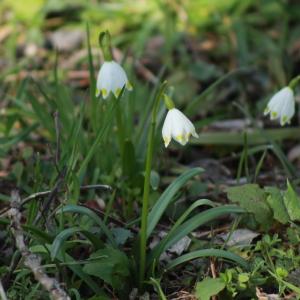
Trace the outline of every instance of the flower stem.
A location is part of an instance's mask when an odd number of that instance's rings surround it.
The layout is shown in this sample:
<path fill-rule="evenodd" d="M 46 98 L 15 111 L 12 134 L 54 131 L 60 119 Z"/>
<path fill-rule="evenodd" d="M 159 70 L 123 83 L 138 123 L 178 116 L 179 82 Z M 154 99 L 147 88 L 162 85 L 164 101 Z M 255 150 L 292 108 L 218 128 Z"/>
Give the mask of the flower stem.
<path fill-rule="evenodd" d="M 111 61 L 113 60 L 111 44 L 111 37 L 109 31 L 104 31 L 106 32 L 101 32 L 99 36 L 99 44 L 102 50 L 103 56 L 105 61 Z"/>
<path fill-rule="evenodd" d="M 295 89 L 296 85 L 299 83 L 300 79 L 300 75 L 297 76 L 290 81 L 289 86 L 291 89 Z"/>
<path fill-rule="evenodd" d="M 139 273 L 139 285 L 140 291 L 143 287 L 145 275 L 146 254 L 147 232 L 148 210 L 149 201 L 150 185 L 150 180 L 152 161 L 154 145 L 154 141 L 156 124 L 157 112 L 159 105 L 161 99 L 163 94 L 166 87 L 167 82 L 165 80 L 162 84 L 155 98 L 152 113 L 151 123 L 148 138 L 148 145 L 147 149 L 145 170 L 144 187 L 142 205 L 141 227 L 140 232 L 140 258 L 139 256 L 140 261 L 139 268 L 140 266 Z"/>
<path fill-rule="evenodd" d="M 170 97 L 168 95 L 164 94 L 164 100 L 165 104 L 169 111 L 170 110 L 172 109 L 175 108 L 175 104 L 174 103 Z"/>

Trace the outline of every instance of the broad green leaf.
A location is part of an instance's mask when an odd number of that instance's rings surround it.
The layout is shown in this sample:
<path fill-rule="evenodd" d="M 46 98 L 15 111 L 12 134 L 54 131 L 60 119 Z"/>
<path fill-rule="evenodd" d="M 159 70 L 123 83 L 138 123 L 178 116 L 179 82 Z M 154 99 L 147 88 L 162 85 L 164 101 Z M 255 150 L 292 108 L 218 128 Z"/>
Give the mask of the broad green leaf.
<path fill-rule="evenodd" d="M 94 261 L 91 263 L 87 263 L 83 269 L 87 274 L 95 276 L 100 278 L 110 285 L 114 288 L 118 290 L 122 289 L 127 278 L 130 274 L 129 269 L 129 261 L 125 253 L 113 248 L 109 247 L 104 249 L 101 249 L 93 253 L 90 257 Z M 100 260 L 95 260 L 98 256 Z"/>
<path fill-rule="evenodd" d="M 300 221 L 300 200 L 298 196 L 289 182 L 288 180 L 287 185 L 287 190 L 284 194 L 284 203 L 291 220 L 294 221 Z"/>
<path fill-rule="evenodd" d="M 186 182 L 196 175 L 202 173 L 204 170 L 201 168 L 196 168 L 189 170 L 184 173 L 180 176 L 174 180 L 174 182 L 170 185 L 168 187 L 160 197 L 157 201 L 156 203 L 151 210 L 148 216 L 148 223 L 147 236 L 150 236 L 155 227 L 159 221 L 164 212 L 170 203 L 172 203 L 175 199 L 174 195 L 175 196 L 182 186 L 186 184 Z"/>
<path fill-rule="evenodd" d="M 124 228 L 118 227 L 112 229 L 112 232 L 115 238 L 115 240 L 118 245 L 122 245 L 125 244 L 127 240 L 133 236 L 132 232 L 129 230 Z"/>
<path fill-rule="evenodd" d="M 248 282 L 250 277 L 249 276 L 247 273 L 242 273 L 238 275 L 238 281 L 242 283 Z"/>
<path fill-rule="evenodd" d="M 225 288 L 225 284 L 223 280 L 220 278 L 211 278 L 209 277 L 196 284 L 195 295 L 199 300 L 210 300 L 210 297 L 216 295 Z"/>
<path fill-rule="evenodd" d="M 250 213 L 253 213 L 256 220 L 266 230 L 271 226 L 273 217 L 272 212 L 266 201 L 266 194 L 263 189 L 262 189 L 256 184 L 247 184 L 235 187 L 231 187 L 227 189 L 227 195 L 230 201 L 237 203 L 247 211 Z"/>
<path fill-rule="evenodd" d="M 286 224 L 290 219 L 284 203 L 283 197 L 280 190 L 275 187 L 266 187 L 265 190 L 269 195 L 266 197 L 267 202 L 272 209 L 273 210 L 274 218 L 278 221 L 283 224 Z"/>

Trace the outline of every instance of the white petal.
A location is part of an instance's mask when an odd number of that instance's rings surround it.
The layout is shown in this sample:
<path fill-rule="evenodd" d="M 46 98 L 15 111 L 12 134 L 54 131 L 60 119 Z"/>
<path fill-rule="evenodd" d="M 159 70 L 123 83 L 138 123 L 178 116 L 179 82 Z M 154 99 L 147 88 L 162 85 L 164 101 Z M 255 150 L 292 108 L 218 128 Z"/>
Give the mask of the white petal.
<path fill-rule="evenodd" d="M 196 138 L 199 138 L 199 136 L 196 132 L 195 127 L 192 132 L 192 136 Z"/>
<path fill-rule="evenodd" d="M 168 145 L 170 140 L 170 136 L 176 141 L 182 145 L 184 145 L 188 142 L 191 135 L 195 136 L 193 137 L 198 137 L 197 133 L 196 133 L 194 125 L 192 123 L 182 112 L 175 108 L 174 108 L 170 110 L 169 109 L 163 128 L 163 135 L 165 142 L 166 146 Z"/>
<path fill-rule="evenodd" d="M 281 126 L 283 126 L 287 123 L 290 123 L 290 121 L 293 116 L 295 112 L 295 102 L 293 99 L 289 98 L 287 98 L 282 108 L 280 118 L 280 122 Z"/>
<path fill-rule="evenodd" d="M 165 147 L 169 147 L 168 146 L 171 140 L 171 125 L 169 111 L 165 119 L 162 130 L 162 136 L 164 141 Z"/>
<path fill-rule="evenodd" d="M 132 87 L 129 82 L 126 74 L 123 68 L 119 64 L 114 61 L 104 62 L 98 74 L 97 81 L 97 88 L 96 95 L 102 94 L 102 96 L 104 99 L 108 97 L 110 92 L 113 92 L 117 98 L 122 89 L 126 85 L 127 90 L 132 90 Z"/>
<path fill-rule="evenodd" d="M 295 103 L 293 90 L 289 87 L 284 87 L 271 98 L 264 113 L 266 115 L 270 113 L 270 116 L 271 120 L 277 119 L 281 119 L 280 120 L 281 125 L 285 125 L 284 124 L 289 122 L 290 118 L 293 116 L 294 112 L 294 101 Z"/>
<path fill-rule="evenodd" d="M 112 62 L 104 62 L 104 63 L 100 69 L 97 80 L 97 90 L 99 91 L 98 94 L 100 94 L 101 93 L 103 98 L 106 99 L 109 95 L 110 91 L 111 93 L 112 87 L 113 75 L 111 71 Z"/>
<path fill-rule="evenodd" d="M 112 86 L 112 91 L 115 95 L 117 98 L 122 89 L 126 84 L 128 80 L 125 72 L 121 66 L 115 62 L 113 61 L 111 66 L 111 70 L 113 75 Z"/>

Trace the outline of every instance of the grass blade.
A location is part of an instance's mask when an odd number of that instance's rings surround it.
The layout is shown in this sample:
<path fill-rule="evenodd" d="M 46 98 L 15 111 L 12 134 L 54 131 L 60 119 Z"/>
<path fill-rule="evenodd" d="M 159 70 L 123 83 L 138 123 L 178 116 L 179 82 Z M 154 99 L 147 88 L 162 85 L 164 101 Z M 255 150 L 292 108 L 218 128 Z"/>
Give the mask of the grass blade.
<path fill-rule="evenodd" d="M 192 101 L 190 103 L 185 110 L 185 114 L 190 115 L 195 111 L 196 107 L 201 105 L 201 102 L 221 84 L 228 79 L 233 76 L 249 71 L 249 69 L 243 68 L 235 70 L 234 70 L 224 75 L 217 80 L 206 89 L 197 97 Z"/>
<path fill-rule="evenodd" d="M 37 123 L 33 123 L 33 124 L 27 127 L 22 131 L 13 137 L 0 139 L 0 143 L 1 147 L 8 149 L 9 148 L 23 140 L 25 140 L 30 133 L 36 130 L 39 126 L 39 124 Z"/>
<path fill-rule="evenodd" d="M 194 251 L 181 256 L 173 260 L 167 265 L 166 270 L 169 270 L 181 264 L 189 261 L 195 259 L 202 257 L 213 257 L 224 258 L 232 261 L 235 262 L 240 265 L 245 269 L 249 268 L 247 263 L 244 259 L 237 255 L 231 252 L 223 250 L 217 249 L 211 248 L 213 249 L 206 249 Z"/>
<path fill-rule="evenodd" d="M 54 240 L 51 246 L 50 255 L 51 253 L 51 258 L 52 260 L 57 257 L 58 254 L 63 245 L 67 239 L 77 233 L 81 233 L 87 237 L 92 243 L 95 247 L 96 248 L 97 248 L 102 245 L 101 244 L 98 239 L 95 238 L 90 232 L 79 227 L 72 227 L 64 230 L 59 233 Z"/>
<path fill-rule="evenodd" d="M 212 207 L 216 205 L 215 203 L 207 199 L 201 199 L 196 201 L 180 216 L 180 217 L 175 223 L 172 227 L 169 233 L 170 234 L 179 226 L 183 223 L 192 212 L 198 207 L 205 205 L 212 206 Z"/>
<path fill-rule="evenodd" d="M 91 210 L 87 208 L 82 206 L 72 205 L 66 205 L 65 207 L 61 208 L 62 209 L 57 212 L 70 213 L 76 213 L 86 215 L 96 223 L 101 229 L 107 237 L 112 245 L 117 248 L 117 244 L 111 233 L 109 229 L 104 223 L 98 215 Z"/>
<path fill-rule="evenodd" d="M 124 92 L 124 87 L 118 98 L 111 101 L 111 108 L 110 110 L 105 117 L 105 122 L 95 138 L 94 142 L 91 146 L 83 161 L 77 174 L 79 178 L 82 178 L 84 174 L 86 168 L 91 159 L 98 148 L 106 131 L 113 120 L 113 115 L 114 111 L 118 104 L 118 103 L 122 96 Z"/>
<path fill-rule="evenodd" d="M 159 282 L 159 281 L 152 277 L 150 277 L 150 281 L 156 290 L 159 296 L 159 299 L 162 300 L 167 300 L 167 299 L 164 293 L 163 292 L 163 291 Z"/>
<path fill-rule="evenodd" d="M 165 237 L 152 251 L 149 256 L 148 263 L 150 263 L 154 261 L 158 261 L 161 254 L 174 244 L 187 235 L 202 225 L 215 219 L 223 215 L 233 213 L 243 213 L 246 211 L 239 207 L 231 205 L 228 205 L 209 209 L 201 213 L 194 216 L 180 226 L 170 234 Z"/>
<path fill-rule="evenodd" d="M 147 236 L 149 237 L 166 209 L 170 203 L 175 200 L 174 197 L 181 187 L 186 184 L 186 182 L 196 175 L 201 174 L 204 170 L 201 168 L 195 168 L 187 171 L 177 178 L 174 181 L 164 192 L 157 201 L 155 205 L 153 207 L 148 216 L 148 225 Z"/>

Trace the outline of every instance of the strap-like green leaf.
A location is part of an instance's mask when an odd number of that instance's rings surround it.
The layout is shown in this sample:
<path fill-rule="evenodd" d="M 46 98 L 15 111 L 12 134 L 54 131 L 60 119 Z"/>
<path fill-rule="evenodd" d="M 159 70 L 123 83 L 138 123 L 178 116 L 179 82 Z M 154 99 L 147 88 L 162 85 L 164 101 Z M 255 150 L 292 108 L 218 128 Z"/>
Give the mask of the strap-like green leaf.
<path fill-rule="evenodd" d="M 96 241 L 98 240 L 89 232 L 79 227 L 72 227 L 64 230 L 59 233 L 54 240 L 52 244 L 50 254 L 51 252 L 51 258 L 53 259 L 56 257 L 60 250 L 63 245 L 68 238 L 79 232 L 86 236 L 93 244 L 96 248 L 98 248 L 100 240 Z"/>
<path fill-rule="evenodd" d="M 112 234 L 109 229 L 104 223 L 98 215 L 91 210 L 85 207 L 76 205 L 67 205 L 63 207 L 59 212 L 67 213 L 68 212 L 73 213 L 77 213 L 81 214 L 86 215 L 90 218 L 97 224 L 98 224 L 101 229 L 107 237 L 111 243 L 114 247 L 117 247 L 117 244 Z"/>
<path fill-rule="evenodd" d="M 196 175 L 202 173 L 204 170 L 201 168 L 194 168 L 192 169 L 187 171 L 177 178 L 174 181 L 164 192 L 157 201 L 155 205 L 153 207 L 148 216 L 148 223 L 147 236 L 149 237 L 166 209 L 170 203 L 175 200 L 174 197 L 181 187 L 186 184 L 186 182 Z"/>
<path fill-rule="evenodd" d="M 213 249 L 206 249 L 194 251 L 181 256 L 173 260 L 167 265 L 166 269 L 169 270 L 172 268 L 176 267 L 178 265 L 188 261 L 202 257 L 214 257 L 225 258 L 235 262 L 239 264 L 243 267 L 247 269 L 248 268 L 248 264 L 247 263 L 244 259 L 237 255 L 231 252 L 223 250 L 217 249 L 211 248 Z"/>
<path fill-rule="evenodd" d="M 246 211 L 239 207 L 231 205 L 228 205 L 209 209 L 201 213 L 194 216 L 180 226 L 170 234 L 165 237 L 152 251 L 150 254 L 148 262 L 151 263 L 154 259 L 158 261 L 160 255 L 170 247 L 180 240 L 180 239 L 189 234 L 200 226 L 217 218 L 223 215 L 233 213 L 242 213 Z"/>

